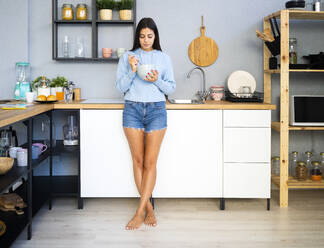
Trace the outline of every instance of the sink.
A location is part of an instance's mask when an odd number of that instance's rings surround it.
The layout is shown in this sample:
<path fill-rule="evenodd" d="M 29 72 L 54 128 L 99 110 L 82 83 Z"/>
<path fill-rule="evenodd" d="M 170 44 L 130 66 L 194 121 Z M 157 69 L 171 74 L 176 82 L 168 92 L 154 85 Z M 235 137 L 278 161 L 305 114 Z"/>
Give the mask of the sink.
<path fill-rule="evenodd" d="M 204 102 L 194 99 L 169 99 L 168 101 L 173 104 L 203 104 Z"/>

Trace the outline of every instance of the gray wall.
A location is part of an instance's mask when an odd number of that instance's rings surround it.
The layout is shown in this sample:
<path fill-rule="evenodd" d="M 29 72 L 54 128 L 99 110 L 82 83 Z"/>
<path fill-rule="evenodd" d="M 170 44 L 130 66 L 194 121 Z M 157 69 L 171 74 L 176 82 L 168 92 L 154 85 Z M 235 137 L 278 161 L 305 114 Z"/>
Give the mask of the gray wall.
<path fill-rule="evenodd" d="M 199 36 L 200 16 L 205 15 L 206 35 L 214 39 L 219 47 L 219 56 L 215 64 L 206 68 L 207 86 L 218 84 L 225 84 L 226 80 L 230 73 L 236 70 L 247 70 L 256 78 L 258 91 L 263 91 L 263 50 L 262 42 L 255 37 L 255 29 L 262 29 L 262 23 L 263 17 L 284 7 L 284 0 L 258 0 L 242 1 L 238 0 L 226 1 L 204 0 L 199 1 L 191 0 L 137 0 L 137 20 L 143 17 L 150 16 L 154 18 L 158 26 L 163 50 L 171 56 L 174 66 L 175 76 L 177 83 L 177 91 L 170 97 L 192 97 L 200 87 L 201 79 L 199 72 L 195 72 L 190 79 L 186 79 L 186 73 L 195 66 L 188 60 L 187 50 L 188 46 L 193 39 Z M 52 61 L 51 56 L 51 0 L 31 0 L 30 49 L 30 60 L 32 67 L 32 78 L 42 75 L 50 77 L 62 75 L 75 82 L 82 88 L 82 98 L 117 98 L 121 97 L 114 87 L 117 64 L 111 63 L 67 63 Z M 0 98 L 11 98 L 14 85 L 14 62 L 18 60 L 25 60 L 28 53 L 26 18 L 27 20 L 27 1 L 21 0 L 0 0 L 0 18 L 1 32 L 6 34 L 6 39 L 1 38 L 1 65 L 0 69 L 1 85 Z M 323 22 L 308 21 L 303 23 L 294 21 L 291 25 L 291 37 L 298 38 L 298 52 L 300 61 L 302 55 L 323 51 L 324 29 Z M 112 27 L 104 26 L 99 29 L 99 48 L 104 46 L 113 48 L 122 47 L 130 48 L 132 43 L 132 33 L 130 28 L 124 27 Z M 296 74 L 291 74 L 291 90 L 292 94 L 305 93 L 324 94 L 323 79 L 323 74 Z M 296 132 L 291 135 L 291 149 L 300 151 L 311 150 L 317 152 L 324 151 L 323 137 L 322 132 Z M 69 34 L 74 38 L 79 35 L 90 36 L 90 29 L 82 26 L 78 27 L 64 27 L 59 30 L 59 35 Z M 278 103 L 279 87 L 279 78 L 276 74 L 273 78 L 272 101 Z M 279 134 L 273 131 L 272 154 L 279 154 Z M 81 2 L 90 3 L 90 0 L 68 0 L 75 4 Z M 273 111 L 273 120 L 278 120 L 278 111 Z M 90 40 L 86 41 L 86 48 L 90 49 Z M 12 20 L 19 20 L 15 24 Z"/>

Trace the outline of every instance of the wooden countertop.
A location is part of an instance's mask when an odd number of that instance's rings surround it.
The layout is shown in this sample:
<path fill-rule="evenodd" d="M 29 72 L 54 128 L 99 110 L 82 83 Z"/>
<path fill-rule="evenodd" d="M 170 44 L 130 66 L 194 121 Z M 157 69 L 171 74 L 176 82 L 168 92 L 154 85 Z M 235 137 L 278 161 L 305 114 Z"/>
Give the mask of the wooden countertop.
<path fill-rule="evenodd" d="M 0 128 L 11 124 L 37 115 L 48 111 L 54 109 L 123 109 L 124 104 L 87 104 L 81 103 L 85 100 L 75 101 L 69 104 L 63 102 L 59 102 L 52 104 L 37 104 L 28 107 L 24 110 L 0 110 Z M 273 104 L 257 103 L 235 103 L 224 101 L 220 101 L 218 102 L 210 100 L 203 104 L 173 104 L 167 103 L 167 109 L 186 109 L 190 110 L 201 109 L 228 109 L 253 110 L 274 110 L 277 106 Z"/>

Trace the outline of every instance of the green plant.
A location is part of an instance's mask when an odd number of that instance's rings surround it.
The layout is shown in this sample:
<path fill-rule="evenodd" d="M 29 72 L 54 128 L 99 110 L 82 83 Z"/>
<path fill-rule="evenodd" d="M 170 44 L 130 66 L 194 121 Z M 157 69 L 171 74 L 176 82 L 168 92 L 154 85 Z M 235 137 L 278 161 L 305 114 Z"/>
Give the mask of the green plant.
<path fill-rule="evenodd" d="M 57 76 L 56 78 L 52 79 L 51 84 L 50 82 L 50 87 L 66 87 L 68 83 L 68 80 L 64 77 Z"/>
<path fill-rule="evenodd" d="M 114 9 L 116 4 L 114 0 L 96 0 L 96 5 L 99 10 L 102 9 Z"/>
<path fill-rule="evenodd" d="M 116 3 L 116 9 L 119 10 L 131 10 L 133 7 L 133 0 L 122 0 L 117 2 Z"/>
<path fill-rule="evenodd" d="M 41 86 L 41 85 L 43 78 L 44 77 L 46 82 L 47 87 L 50 83 L 51 82 L 50 79 L 44 76 L 39 76 L 40 77 L 38 77 L 35 79 L 34 80 L 32 83 L 32 87 L 33 91 L 37 91 L 38 87 Z"/>

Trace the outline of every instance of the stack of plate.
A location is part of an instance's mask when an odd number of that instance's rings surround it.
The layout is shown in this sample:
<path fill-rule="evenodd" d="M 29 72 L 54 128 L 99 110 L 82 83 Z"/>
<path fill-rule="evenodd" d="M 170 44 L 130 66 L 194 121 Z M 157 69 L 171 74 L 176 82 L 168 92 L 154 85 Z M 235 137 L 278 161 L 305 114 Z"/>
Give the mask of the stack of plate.
<path fill-rule="evenodd" d="M 255 91 L 256 87 L 256 81 L 254 77 L 249 73 L 245 71 L 240 70 L 238 71 L 234 71 L 229 77 L 227 81 L 227 85 L 230 92 L 235 96 L 245 98 L 252 97 Z"/>

